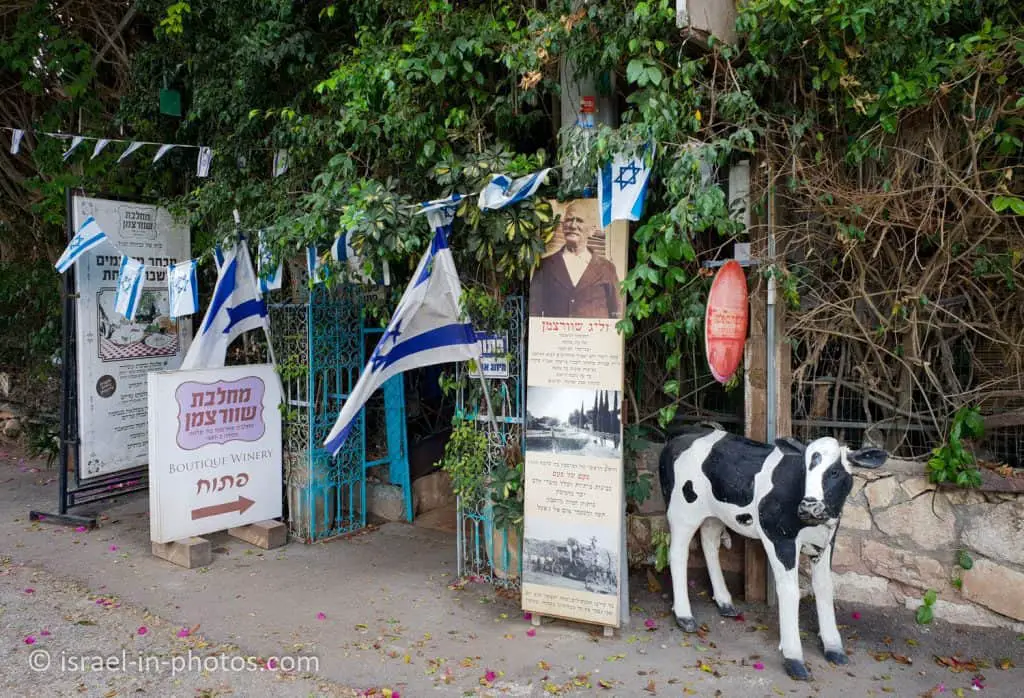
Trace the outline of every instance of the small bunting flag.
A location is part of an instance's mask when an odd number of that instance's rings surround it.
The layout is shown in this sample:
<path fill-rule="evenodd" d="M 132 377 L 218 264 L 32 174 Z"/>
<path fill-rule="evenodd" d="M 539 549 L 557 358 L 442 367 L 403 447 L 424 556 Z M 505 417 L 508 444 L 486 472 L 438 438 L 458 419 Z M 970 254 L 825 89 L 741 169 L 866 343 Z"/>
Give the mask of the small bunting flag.
<path fill-rule="evenodd" d="M 141 295 L 143 276 L 145 268 L 144 264 L 125 255 L 123 255 L 119 271 L 118 285 L 115 293 L 114 310 L 133 322 L 138 306 L 138 302 Z"/>
<path fill-rule="evenodd" d="M 193 259 L 182 263 L 170 264 L 168 268 L 169 302 L 169 313 L 171 318 L 175 318 L 196 313 L 198 309 L 197 261 Z"/>

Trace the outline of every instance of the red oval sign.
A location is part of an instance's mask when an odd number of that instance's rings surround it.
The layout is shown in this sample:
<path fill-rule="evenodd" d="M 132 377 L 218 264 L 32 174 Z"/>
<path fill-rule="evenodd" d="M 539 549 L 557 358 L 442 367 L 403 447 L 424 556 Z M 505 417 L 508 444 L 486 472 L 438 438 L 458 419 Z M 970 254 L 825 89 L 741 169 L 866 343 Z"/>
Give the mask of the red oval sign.
<path fill-rule="evenodd" d="M 717 274 L 710 290 L 705 317 L 705 345 L 708 362 L 713 376 L 720 383 L 726 383 L 737 370 L 742 360 L 749 318 L 747 285 L 744 270 L 736 260 L 730 260 L 723 265 Z"/>

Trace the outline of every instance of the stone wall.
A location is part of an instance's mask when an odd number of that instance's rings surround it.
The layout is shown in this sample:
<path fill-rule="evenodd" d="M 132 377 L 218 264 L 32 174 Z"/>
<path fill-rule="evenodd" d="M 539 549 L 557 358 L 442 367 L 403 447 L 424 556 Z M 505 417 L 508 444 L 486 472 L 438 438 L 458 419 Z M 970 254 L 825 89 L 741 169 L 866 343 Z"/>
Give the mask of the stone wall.
<path fill-rule="evenodd" d="M 833 563 L 837 599 L 863 604 L 917 608 L 927 588 L 935 589 L 939 599 L 934 607 L 935 617 L 970 625 L 1011 627 L 1024 632 L 1024 490 L 1022 479 L 1006 480 L 987 474 L 982 490 L 936 489 L 924 476 L 924 463 L 890 460 L 882 469 L 871 471 L 855 469 L 855 484 L 843 515 Z M 963 571 L 956 563 L 959 550 L 966 550 L 974 562 L 972 569 Z M 952 580 L 963 580 L 959 590 Z"/>

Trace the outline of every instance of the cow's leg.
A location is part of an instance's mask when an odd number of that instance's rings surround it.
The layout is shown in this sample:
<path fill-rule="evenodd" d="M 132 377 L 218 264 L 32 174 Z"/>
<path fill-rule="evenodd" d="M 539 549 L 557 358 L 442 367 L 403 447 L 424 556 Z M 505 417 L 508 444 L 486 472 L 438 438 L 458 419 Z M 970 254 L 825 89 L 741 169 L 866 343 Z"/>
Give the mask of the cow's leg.
<path fill-rule="evenodd" d="M 700 526 L 701 543 L 712 587 L 713 596 L 721 616 L 735 617 L 740 614 L 734 606 L 723 575 L 719 557 L 722 534 L 725 526 L 717 518 L 708 518 Z"/>
<path fill-rule="evenodd" d="M 700 526 L 701 521 L 683 520 L 678 516 L 676 521 L 671 522 L 670 529 L 669 559 L 673 589 L 673 609 L 677 623 L 685 632 L 692 633 L 697 631 L 698 625 L 693 617 L 688 596 L 687 567 L 690 541 Z"/>
<path fill-rule="evenodd" d="M 788 564 L 793 557 L 793 564 L 788 568 L 780 559 L 780 553 L 772 541 L 768 541 L 764 548 L 773 572 L 779 609 L 780 647 L 784 660 L 784 667 L 788 675 L 794 680 L 809 681 L 811 676 L 804 662 L 799 630 L 799 593 L 798 568 L 795 562 L 799 553 L 795 548 L 795 541 L 791 539 L 787 541 L 777 541 L 778 545 L 788 548 L 785 552 Z"/>
<path fill-rule="evenodd" d="M 849 660 L 844 650 L 841 636 L 838 629 L 835 616 L 833 580 L 831 566 L 831 554 L 832 548 L 829 544 L 824 549 L 812 567 L 812 587 L 814 592 L 819 628 L 819 634 L 822 641 L 826 660 L 834 664 L 844 665 L 848 664 Z"/>

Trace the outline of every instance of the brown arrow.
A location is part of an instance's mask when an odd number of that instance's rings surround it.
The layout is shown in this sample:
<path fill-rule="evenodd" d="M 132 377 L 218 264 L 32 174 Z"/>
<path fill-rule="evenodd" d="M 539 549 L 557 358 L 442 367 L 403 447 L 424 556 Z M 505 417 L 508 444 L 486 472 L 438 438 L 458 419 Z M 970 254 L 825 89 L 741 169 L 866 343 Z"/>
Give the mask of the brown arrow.
<path fill-rule="evenodd" d="M 191 511 L 191 519 L 195 520 L 237 511 L 240 514 L 248 510 L 256 502 L 240 495 L 236 501 L 230 502 L 198 508 Z"/>

